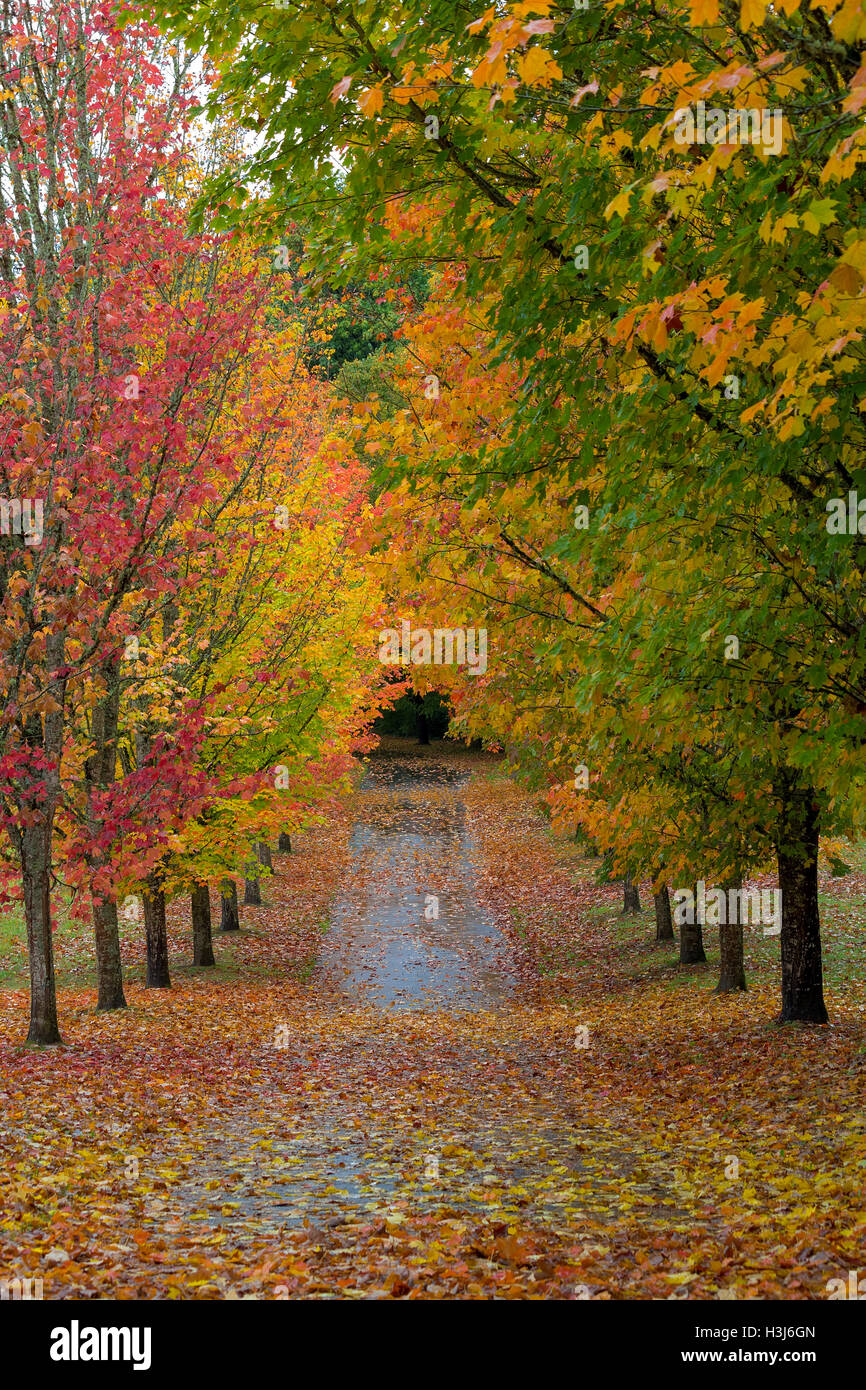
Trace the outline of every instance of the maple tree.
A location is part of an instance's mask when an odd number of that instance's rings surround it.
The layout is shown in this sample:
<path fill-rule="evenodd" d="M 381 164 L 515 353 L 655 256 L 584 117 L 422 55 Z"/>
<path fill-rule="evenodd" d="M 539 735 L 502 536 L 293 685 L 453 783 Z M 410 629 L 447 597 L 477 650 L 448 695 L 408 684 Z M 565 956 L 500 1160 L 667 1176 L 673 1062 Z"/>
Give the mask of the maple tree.
<path fill-rule="evenodd" d="M 603 5 L 584 11 L 542 1 L 487 10 L 467 26 L 460 6 L 293 6 L 279 16 L 240 6 L 229 16 L 206 4 L 158 7 L 172 26 L 210 49 L 220 66 L 219 99 L 261 134 L 240 196 L 233 172 L 214 181 L 209 195 L 222 218 L 273 226 L 289 214 L 317 219 L 309 259 L 322 276 L 353 276 L 415 260 L 456 267 L 463 353 L 478 352 L 464 331 L 472 317 L 492 342 L 491 368 L 516 372 L 514 404 L 504 398 L 448 456 L 447 491 L 476 528 L 487 512 L 510 559 L 595 616 L 602 674 L 586 661 L 593 696 L 611 699 L 624 661 L 640 653 L 644 708 L 659 709 L 687 735 L 694 726 L 693 690 L 710 696 L 714 725 L 729 709 L 731 741 L 764 749 L 768 766 L 748 791 L 776 853 L 784 898 L 782 1018 L 824 1019 L 816 881 L 818 832 L 860 825 L 862 549 L 857 533 L 843 547 L 825 526 L 827 501 L 859 487 L 862 284 L 862 13 L 859 4 L 803 6 Z M 679 112 L 719 97 L 781 123 L 752 131 L 752 144 L 678 140 Z M 610 553 L 611 529 L 536 528 L 530 504 L 548 514 L 551 497 L 591 500 L 593 517 L 619 517 L 620 559 Z M 675 596 L 653 605 L 654 579 L 675 565 L 682 580 Z M 737 637 L 741 655 L 722 667 L 705 634 Z M 557 664 L 560 630 L 534 665 Z M 575 579 L 586 551 L 595 594 Z M 703 585 L 710 552 L 723 583 Z M 442 486 L 446 466 L 437 460 L 427 474 Z M 247 197 L 253 178 L 267 184 L 261 197 Z M 414 438 L 405 474 L 418 475 Z M 342 152 L 340 180 L 325 155 Z M 394 207 L 406 206 L 395 246 Z"/>
<path fill-rule="evenodd" d="M 58 802 L 67 709 L 77 687 L 118 639 L 123 599 L 135 583 L 155 594 L 172 583 L 160 547 L 165 531 L 198 504 L 204 486 L 207 402 L 217 360 L 242 350 L 249 297 L 243 285 L 218 320 L 202 300 L 196 324 L 170 294 L 175 277 L 196 250 L 172 210 L 158 171 L 168 176 L 181 153 L 191 98 L 181 57 L 161 72 L 152 29 L 120 30 L 101 7 L 21 5 L 7 10 L 3 35 L 4 94 L 0 127 L 4 166 L 2 218 L 4 490 L 39 513 L 39 532 L 3 542 L 3 696 L 2 755 L 3 819 L 20 863 L 31 963 L 31 1042 L 58 1040 L 52 959 L 50 892 L 52 834 Z"/>
<path fill-rule="evenodd" d="M 349 547 L 362 518 L 363 499 L 359 487 L 362 475 L 336 439 L 327 445 L 321 429 L 328 422 L 297 360 L 298 347 L 268 330 L 246 355 L 242 383 L 233 383 L 234 406 L 224 399 L 216 433 L 238 469 L 232 490 L 205 503 L 181 549 L 176 600 L 149 617 L 147 603 L 136 618 L 135 659 L 122 661 L 117 744 L 125 775 L 106 786 L 99 819 L 114 848 L 103 877 L 113 892 L 144 894 L 152 983 L 168 985 L 164 899 L 187 887 L 201 904 L 193 920 L 201 923 L 195 963 L 212 963 L 204 885 L 248 867 L 256 842 L 305 824 L 346 779 L 348 749 L 363 747 L 362 731 L 375 707 L 380 676 L 368 661 L 368 615 L 375 597 Z M 87 859 L 83 826 L 65 844 L 67 882 L 81 881 L 75 867 Z"/>
<path fill-rule="evenodd" d="M 13 195 L 5 204 L 5 357 L 10 375 L 3 406 L 9 451 L 4 486 L 12 498 L 36 498 L 40 529 L 4 543 L 4 822 L 19 856 L 32 968 L 31 1042 L 58 1040 L 51 943 L 52 834 L 60 802 L 78 797 L 77 834 L 62 822 L 69 885 L 92 896 L 102 1007 L 122 1006 L 115 889 L 120 871 L 127 884 L 143 880 L 151 982 L 166 985 L 164 906 L 166 844 L 200 820 L 220 794 L 255 805 L 270 752 L 261 739 L 277 719 L 260 698 L 212 714 L 222 733 L 209 753 L 204 705 L 221 678 L 259 696 L 291 649 L 304 673 L 304 631 L 315 629 L 316 650 L 335 667 L 315 696 L 303 689 L 288 698 L 308 732 L 291 750 L 297 765 L 315 747 L 323 776 L 363 724 L 364 695 L 347 698 L 347 665 L 356 653 L 345 608 L 337 648 L 327 619 L 340 605 L 309 602 L 305 630 L 281 598 L 280 585 L 340 583 L 339 509 L 320 498 L 342 470 L 335 495 L 350 498 L 354 475 L 335 461 L 329 478 L 273 466 L 274 440 L 285 428 L 294 371 L 277 391 L 265 379 L 287 361 L 278 337 L 260 338 L 271 274 L 209 232 L 190 238 L 183 205 L 194 91 L 186 57 L 142 24 L 121 28 L 106 10 L 71 7 L 24 9 L 5 38 L 9 64 L 4 136 Z M 295 526 L 314 532 L 315 562 L 301 544 L 286 563 L 287 536 L 255 589 L 255 549 L 237 552 L 241 587 L 224 586 L 229 613 L 214 609 L 213 641 L 237 658 L 237 633 L 247 642 L 248 684 L 239 683 L 236 669 L 173 649 L 174 628 L 184 620 L 184 594 L 206 578 L 219 580 L 218 548 L 236 539 L 218 518 L 240 497 L 235 526 L 273 489 L 293 487 Z M 259 751 L 246 768 L 230 769 L 229 733 L 250 722 L 259 715 Z M 157 679 L 123 654 L 154 626 L 159 635 Z M 211 642 L 194 610 L 188 618 L 198 654 Z M 290 512 L 277 492 L 264 526 L 275 537 L 274 509 Z M 326 520 L 318 533 L 305 488 Z M 289 667 L 278 684 L 283 700 L 294 681 Z M 341 699 L 349 742 L 334 722 Z M 295 443 L 315 451 L 309 428 Z M 229 866 L 219 855 L 198 873 Z M 242 836 L 245 832 L 236 803 L 232 822 Z"/>

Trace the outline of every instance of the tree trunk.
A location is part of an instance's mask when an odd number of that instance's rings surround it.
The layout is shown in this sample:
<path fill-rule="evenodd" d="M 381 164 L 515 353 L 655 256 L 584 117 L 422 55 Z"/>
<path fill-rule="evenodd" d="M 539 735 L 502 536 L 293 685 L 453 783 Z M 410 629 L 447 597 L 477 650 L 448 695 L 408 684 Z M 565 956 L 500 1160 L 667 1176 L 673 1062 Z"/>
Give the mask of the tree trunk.
<path fill-rule="evenodd" d="M 742 875 L 738 876 L 722 885 L 726 900 L 726 922 L 719 925 L 720 956 L 720 978 L 715 994 L 743 991 L 747 989 L 744 971 L 744 954 L 743 929 L 739 898 L 737 907 L 732 911 L 731 906 L 730 891 L 742 889 Z"/>
<path fill-rule="evenodd" d="M 65 680 L 50 676 L 47 687 L 56 707 L 42 717 L 33 711 L 25 720 L 25 735 L 28 748 L 48 759 L 50 768 L 40 772 L 34 785 L 27 773 L 20 779 L 16 792 L 16 809 L 23 814 L 21 825 L 10 832 L 20 863 L 31 982 L 31 1009 L 27 1041 L 39 1045 L 61 1044 L 57 1014 L 50 904 L 50 878 L 52 862 L 52 836 L 55 810 L 60 790 L 59 773 L 65 726 Z M 65 649 L 65 635 L 61 632 L 48 634 L 45 646 L 48 668 L 54 671 L 62 667 Z"/>
<path fill-rule="evenodd" d="M 257 877 L 253 878 L 245 877 L 244 905 L 261 905 L 262 901 L 259 880 Z"/>
<path fill-rule="evenodd" d="M 273 869 L 271 851 L 267 842 L 258 842 L 256 846 L 257 857 L 260 864 L 270 869 Z"/>
<path fill-rule="evenodd" d="M 233 879 L 224 879 L 221 884 L 221 931 L 235 931 L 240 929 L 238 903 L 237 886 Z"/>
<path fill-rule="evenodd" d="M 209 889 L 207 883 L 197 883 L 192 891 L 191 900 L 193 935 L 194 966 L 208 967 L 215 965 L 212 944 L 211 911 Z"/>
<path fill-rule="evenodd" d="M 30 1023 L 27 1042 L 40 1045 L 61 1044 L 57 1015 L 50 905 L 51 819 L 25 827 L 19 839 L 24 904 L 30 965 L 31 997 Z"/>
<path fill-rule="evenodd" d="M 171 984 L 169 972 L 165 903 L 163 890 L 153 875 L 148 878 L 143 898 L 147 949 L 147 987 L 162 988 L 169 988 Z"/>
<path fill-rule="evenodd" d="M 796 772 L 784 767 L 777 776 L 775 790 L 781 805 L 778 832 L 777 853 L 782 912 L 781 940 L 782 996 L 781 1022 L 798 1021 L 826 1023 L 828 1019 L 823 993 L 822 960 L 818 898 L 818 852 L 819 822 L 818 809 L 813 788 L 800 783 Z"/>
<path fill-rule="evenodd" d="M 101 676 L 105 683 L 104 694 L 94 707 L 92 715 L 92 751 L 85 760 L 84 769 L 87 794 L 87 824 L 89 834 L 94 838 L 103 828 L 103 818 L 98 806 L 98 796 L 114 783 L 116 774 L 120 689 L 118 657 L 108 657 L 101 664 Z M 106 1011 L 126 1007 L 123 984 L 117 905 L 114 897 L 94 895 L 92 907 L 98 992 L 97 1011 Z M 91 872 L 99 868 L 106 855 L 87 849 L 87 862 Z"/>
<path fill-rule="evenodd" d="M 120 947 L 117 904 L 115 898 L 93 899 L 92 910 L 96 956 L 98 990 L 97 1011 L 106 1011 L 127 1007 L 124 992 Z"/>
<path fill-rule="evenodd" d="M 291 840 L 289 834 L 285 832 L 280 832 L 278 844 L 278 852 L 292 852 Z"/>
<path fill-rule="evenodd" d="M 669 891 L 667 885 L 663 885 L 659 892 L 654 895 L 656 929 L 655 940 L 660 941 L 674 940 L 674 936 Z"/>
<path fill-rule="evenodd" d="M 623 882 L 624 896 L 622 915 L 634 913 L 639 913 L 641 909 L 639 897 L 639 889 L 638 884 L 632 882 L 630 875 L 626 874 Z"/>
<path fill-rule="evenodd" d="M 695 904 L 694 923 L 683 922 L 680 926 L 680 948 L 679 963 L 684 964 L 702 963 L 706 961 L 702 932 L 702 923 L 698 920 L 697 905 L 697 890 L 695 886 L 693 898 Z"/>

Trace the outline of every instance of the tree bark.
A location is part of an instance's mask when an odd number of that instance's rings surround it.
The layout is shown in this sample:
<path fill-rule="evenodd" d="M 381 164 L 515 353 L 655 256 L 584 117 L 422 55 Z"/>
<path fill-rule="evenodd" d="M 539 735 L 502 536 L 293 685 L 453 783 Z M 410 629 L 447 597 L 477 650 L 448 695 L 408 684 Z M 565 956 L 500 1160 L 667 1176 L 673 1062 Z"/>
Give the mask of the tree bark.
<path fill-rule="evenodd" d="M 98 796 L 114 783 L 116 774 L 120 689 L 118 658 L 109 656 L 101 664 L 101 674 L 105 684 L 105 693 L 93 709 L 92 720 L 93 748 L 84 765 L 87 799 L 87 823 L 89 835 L 95 836 L 102 827 L 102 816 L 97 803 Z M 97 1011 L 106 1011 L 126 1007 L 123 983 L 117 905 L 115 897 L 94 895 L 92 907 L 98 992 Z M 87 862 L 91 872 L 97 870 L 105 858 L 95 852 L 87 851 Z"/>
<path fill-rule="evenodd" d="M 98 993 L 97 1011 L 106 1011 L 127 1007 L 124 993 L 119 934 L 117 904 L 115 899 L 107 897 L 93 900 L 92 909 L 96 956 Z"/>
<path fill-rule="evenodd" d="M 634 913 L 639 913 L 641 909 L 639 897 L 639 888 L 637 883 L 633 883 L 629 874 L 626 874 L 623 883 L 624 895 L 622 915 Z"/>
<path fill-rule="evenodd" d="M 209 889 L 207 883 L 197 883 L 192 891 L 191 900 L 193 935 L 193 962 L 195 966 L 207 967 L 215 965 L 215 961 L 212 946 L 212 927 Z"/>
<path fill-rule="evenodd" d="M 747 989 L 744 971 L 744 956 L 743 927 L 739 902 L 735 910 L 731 912 L 730 890 L 740 890 L 742 886 L 742 876 L 738 875 L 733 879 L 723 884 L 722 889 L 726 898 L 726 922 L 719 925 L 720 956 L 720 975 L 715 994 L 743 991 Z"/>
<path fill-rule="evenodd" d="M 823 992 L 822 958 L 818 898 L 818 860 L 819 812 L 813 788 L 801 782 L 796 771 L 784 767 L 777 775 L 775 789 L 781 807 L 778 825 L 777 854 L 782 913 L 781 941 L 782 995 L 781 1022 L 797 1021 L 826 1023 L 828 1018 Z"/>
<path fill-rule="evenodd" d="M 260 864 L 270 869 L 273 868 L 271 851 L 267 842 L 258 842 L 256 846 L 257 857 Z"/>
<path fill-rule="evenodd" d="M 238 903 L 237 887 L 234 879 L 224 879 L 221 884 L 221 931 L 236 931 L 240 929 Z"/>
<path fill-rule="evenodd" d="M 697 890 L 695 886 L 694 892 L 695 912 L 695 921 L 691 923 L 683 922 L 680 926 L 680 948 L 679 963 L 684 964 L 689 964 L 705 962 L 706 958 L 703 942 L 702 925 L 697 916 Z"/>
<path fill-rule="evenodd" d="M 40 1045 L 61 1043 L 57 1015 L 50 905 L 51 819 L 24 828 L 20 838 L 20 858 L 30 966 L 31 996 L 30 1022 L 27 1042 Z"/>
<path fill-rule="evenodd" d="M 50 904 L 50 883 L 54 815 L 60 790 L 59 772 L 65 724 L 65 680 L 50 676 L 48 687 L 56 708 L 43 717 L 33 712 L 25 722 L 25 736 L 28 747 L 49 759 L 50 770 L 39 773 L 34 784 L 26 773 L 20 781 L 16 796 L 17 810 L 24 814 L 21 825 L 13 828 L 10 833 L 20 864 L 28 947 L 31 987 L 30 1021 L 27 1042 L 39 1045 L 61 1044 L 57 1014 Z M 65 650 L 65 638 L 63 632 L 49 634 L 46 640 L 47 669 L 56 671 L 62 664 Z"/>
<path fill-rule="evenodd" d="M 656 929 L 655 940 L 660 941 L 674 940 L 674 936 L 669 891 L 667 885 L 663 885 L 659 892 L 654 895 Z"/>
<path fill-rule="evenodd" d="M 253 878 L 245 877 L 244 905 L 261 905 L 262 900 L 261 895 L 259 879 L 257 877 Z"/>
<path fill-rule="evenodd" d="M 147 950 L 147 971 L 146 986 L 156 988 L 169 988 L 171 984 L 169 970 L 165 902 L 164 893 L 154 875 L 149 875 L 143 897 Z"/>
<path fill-rule="evenodd" d="M 292 848 L 290 836 L 287 832 L 280 832 L 278 844 L 278 852 L 292 852 Z"/>

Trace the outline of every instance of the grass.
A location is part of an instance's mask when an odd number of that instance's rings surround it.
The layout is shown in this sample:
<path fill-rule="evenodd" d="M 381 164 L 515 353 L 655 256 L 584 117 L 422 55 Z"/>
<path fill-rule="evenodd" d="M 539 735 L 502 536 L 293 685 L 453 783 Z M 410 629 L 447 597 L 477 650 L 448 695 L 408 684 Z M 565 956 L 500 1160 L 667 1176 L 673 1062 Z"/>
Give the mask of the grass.
<path fill-rule="evenodd" d="M 55 904 L 56 928 L 54 934 L 55 977 L 58 989 L 95 988 L 97 984 L 91 921 L 72 918 L 70 911 L 70 900 L 58 892 Z M 15 907 L 0 918 L 0 989 L 29 989 L 29 973 L 23 909 Z M 231 948 L 233 934 L 220 932 L 217 926 L 213 932 L 216 961 L 215 967 L 197 967 L 172 952 L 170 967 L 172 975 L 183 977 L 204 973 L 229 981 L 242 973 Z M 124 980 L 143 981 L 145 973 L 144 931 L 142 922 L 127 921 L 121 916 L 119 924 Z"/>
<path fill-rule="evenodd" d="M 840 858 L 851 868 L 847 875 L 833 876 L 822 869 L 819 896 L 825 984 L 838 986 L 866 978 L 866 841 L 839 845 Z M 640 914 L 621 915 L 621 902 L 593 904 L 581 908 L 584 918 L 606 923 L 619 947 L 641 953 L 641 960 L 627 972 L 635 981 L 645 977 L 649 968 L 667 988 L 707 988 L 707 975 L 714 975 L 719 965 L 718 936 L 715 927 L 706 927 L 703 934 L 707 965 L 684 967 L 678 961 L 678 941 L 654 942 L 654 910 L 651 899 L 647 905 L 648 884 L 640 884 L 644 906 Z M 745 963 L 747 981 L 779 969 L 779 940 L 746 928 Z M 586 857 L 584 848 L 544 821 L 544 833 L 556 846 L 559 858 L 566 863 L 575 883 L 594 877 L 601 860 Z"/>
<path fill-rule="evenodd" d="M 89 922 L 77 921 L 70 916 L 71 899 L 68 893 L 60 889 L 54 896 L 52 905 L 55 916 L 54 946 L 57 987 L 78 987 L 95 979 L 92 958 L 92 934 Z M 0 917 L 0 987 L 14 989 L 29 987 L 29 977 L 26 930 L 23 907 L 16 905 Z"/>

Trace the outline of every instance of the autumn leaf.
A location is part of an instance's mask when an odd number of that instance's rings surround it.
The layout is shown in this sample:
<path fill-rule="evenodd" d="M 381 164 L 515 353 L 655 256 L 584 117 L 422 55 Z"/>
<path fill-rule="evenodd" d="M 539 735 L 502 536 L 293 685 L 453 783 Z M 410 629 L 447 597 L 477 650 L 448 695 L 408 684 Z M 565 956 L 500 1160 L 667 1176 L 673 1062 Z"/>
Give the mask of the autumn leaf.
<path fill-rule="evenodd" d="M 746 31 L 753 27 L 763 23 L 766 11 L 766 0 L 741 0 L 740 17 L 741 28 Z"/>
<path fill-rule="evenodd" d="M 368 119 L 372 119 L 382 110 L 384 102 L 383 87 L 381 85 L 368 89 L 357 97 L 357 104 L 363 115 Z"/>
<path fill-rule="evenodd" d="M 351 85 L 353 78 L 350 76 L 342 79 L 335 85 L 330 95 L 330 100 L 335 103 L 339 98 L 347 93 Z"/>
<path fill-rule="evenodd" d="M 694 25 L 712 25 L 717 21 L 719 12 L 719 0 L 690 0 L 690 22 Z"/>
<path fill-rule="evenodd" d="M 562 76 L 562 70 L 550 54 L 536 46 L 529 50 L 525 57 L 518 60 L 517 67 L 522 82 L 527 85 L 549 86 L 552 81 Z"/>

